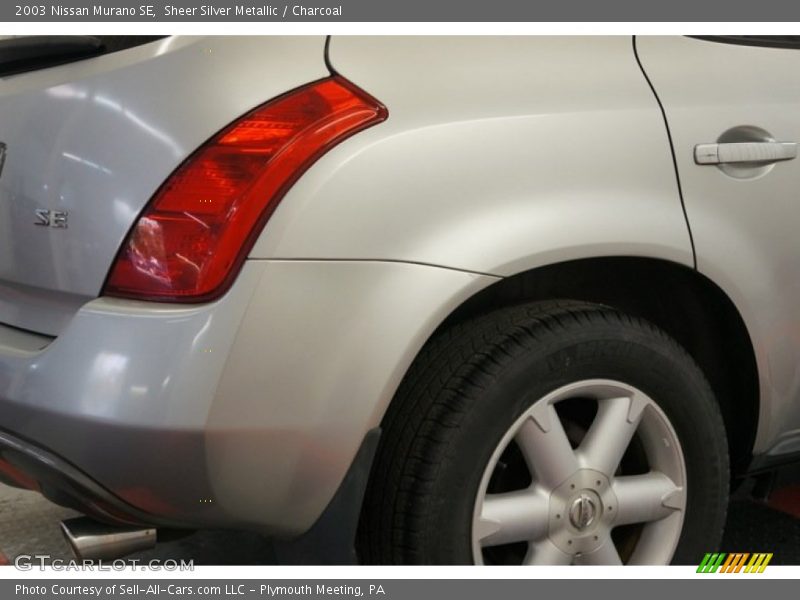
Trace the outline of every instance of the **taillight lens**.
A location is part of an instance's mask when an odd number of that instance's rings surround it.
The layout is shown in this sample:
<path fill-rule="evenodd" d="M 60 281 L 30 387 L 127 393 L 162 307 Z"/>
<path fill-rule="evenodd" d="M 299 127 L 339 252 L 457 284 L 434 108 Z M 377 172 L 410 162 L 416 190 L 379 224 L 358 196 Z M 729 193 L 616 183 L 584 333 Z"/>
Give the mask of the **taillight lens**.
<path fill-rule="evenodd" d="M 286 191 L 314 161 L 332 147 L 351 135 L 386 118 L 387 110 L 377 101 L 341 77 L 332 77 L 300 88 L 257 108 L 229 126 L 206 143 L 176 170 L 155 195 L 129 234 L 110 272 L 104 291 L 108 295 L 160 301 L 197 302 L 213 299 L 225 291 L 236 275 L 264 224 Z"/>

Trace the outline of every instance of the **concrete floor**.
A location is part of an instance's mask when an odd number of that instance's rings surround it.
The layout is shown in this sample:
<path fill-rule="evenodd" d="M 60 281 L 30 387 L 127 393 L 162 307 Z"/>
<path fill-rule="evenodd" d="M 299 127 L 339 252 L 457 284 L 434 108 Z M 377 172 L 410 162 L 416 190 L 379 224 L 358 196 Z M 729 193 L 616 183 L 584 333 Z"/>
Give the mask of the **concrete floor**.
<path fill-rule="evenodd" d="M 36 555 L 49 554 L 53 558 L 64 559 L 72 557 L 70 551 L 62 536 L 58 523 L 62 520 L 77 515 L 77 513 L 52 504 L 36 493 L 0 485 L 0 554 L 12 559 L 21 554 Z"/>
<path fill-rule="evenodd" d="M 784 481 L 778 493 L 774 494 L 776 501 L 768 504 L 750 500 L 748 486 L 744 486 L 730 504 L 728 522 L 722 546 L 723 551 L 774 552 L 773 564 L 785 564 L 800 565 L 800 486 L 791 481 Z M 69 550 L 60 533 L 59 521 L 77 515 L 72 511 L 53 505 L 35 493 L 13 489 L 0 484 L 0 564 L 22 554 L 47 554 L 53 559 L 66 559 L 71 557 Z M 153 550 L 131 556 L 140 560 L 159 559 L 193 559 L 196 565 L 243 565 L 276 564 L 272 544 L 255 534 L 224 531 L 204 531 L 191 534 L 176 541 L 160 544 Z"/>

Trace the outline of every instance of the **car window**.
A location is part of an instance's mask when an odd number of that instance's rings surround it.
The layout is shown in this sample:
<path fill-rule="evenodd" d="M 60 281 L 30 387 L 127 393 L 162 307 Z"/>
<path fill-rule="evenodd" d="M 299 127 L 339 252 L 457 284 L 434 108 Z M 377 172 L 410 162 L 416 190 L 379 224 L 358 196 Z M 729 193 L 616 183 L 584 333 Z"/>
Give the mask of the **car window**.
<path fill-rule="evenodd" d="M 699 39 L 722 43 L 742 45 L 783 48 L 787 48 L 800 49 L 800 36 L 747 35 L 734 36 L 729 35 L 727 36 L 689 36 Z"/>
<path fill-rule="evenodd" d="M 2 77 L 55 66 L 127 49 L 159 39 L 164 36 L 1 36 L 0 41 L 0 73 Z"/>

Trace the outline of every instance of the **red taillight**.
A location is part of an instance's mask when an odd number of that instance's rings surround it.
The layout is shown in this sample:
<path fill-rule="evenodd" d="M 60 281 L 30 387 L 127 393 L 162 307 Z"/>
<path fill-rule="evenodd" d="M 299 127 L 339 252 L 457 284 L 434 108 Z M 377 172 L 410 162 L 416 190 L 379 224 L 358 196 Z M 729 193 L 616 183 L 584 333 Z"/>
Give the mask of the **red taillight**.
<path fill-rule="evenodd" d="M 206 143 L 175 171 L 155 195 L 129 234 L 110 272 L 104 291 L 108 295 L 163 301 L 194 302 L 210 300 L 224 292 L 233 280 L 262 227 L 286 191 L 311 164 L 329 149 L 347 137 L 386 118 L 388 112 L 379 102 L 340 77 L 333 77 L 303 87 L 259 107 L 235 122 Z"/>

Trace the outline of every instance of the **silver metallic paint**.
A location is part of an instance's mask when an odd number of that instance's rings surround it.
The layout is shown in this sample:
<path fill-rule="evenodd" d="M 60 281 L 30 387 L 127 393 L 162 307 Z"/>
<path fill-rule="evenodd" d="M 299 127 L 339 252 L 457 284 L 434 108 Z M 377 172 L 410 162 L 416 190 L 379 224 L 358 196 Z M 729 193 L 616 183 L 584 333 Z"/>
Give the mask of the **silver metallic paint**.
<path fill-rule="evenodd" d="M 285 535 L 301 533 L 311 526 L 336 492 L 367 431 L 379 425 L 386 407 L 419 349 L 448 314 L 474 293 L 498 280 L 494 277 L 428 266 L 389 262 L 355 261 L 258 261 L 264 268 L 228 357 L 208 419 L 206 441 L 208 470 L 216 503 L 233 515 L 270 532 Z"/>
<path fill-rule="evenodd" d="M 763 131 L 775 139 L 787 142 L 800 142 L 800 54 L 799 50 L 732 45 L 679 37 L 637 37 L 640 58 L 665 107 L 674 143 L 688 217 L 694 237 L 699 271 L 709 277 L 733 300 L 749 331 L 759 368 L 761 404 L 755 452 L 764 452 L 783 444 L 782 451 L 800 450 L 800 310 L 800 239 L 798 233 L 800 166 L 796 161 L 781 162 L 744 180 L 719 169 L 695 164 L 694 148 L 698 143 L 749 141 L 753 131 Z"/>
<path fill-rule="evenodd" d="M 14 352 L 0 346 L 0 426 L 64 458 L 122 499 L 143 510 L 188 524 L 194 521 L 221 524 L 226 521 L 217 514 L 217 506 L 201 504 L 200 499 L 211 497 L 204 456 L 204 439 L 211 403 L 240 323 L 262 271 L 260 263 L 247 263 L 232 290 L 217 302 L 196 306 L 164 305 L 106 298 L 96 299 L 80 308 L 61 335 L 41 351 Z"/>
<path fill-rule="evenodd" d="M 594 256 L 649 256 L 693 266 L 692 250 L 680 203 L 666 132 L 658 106 L 636 62 L 629 37 L 442 37 L 332 37 L 329 54 L 334 69 L 388 105 L 389 120 L 352 138 L 328 153 L 291 189 L 270 220 L 250 256 L 260 258 L 385 259 L 424 263 L 505 276 L 551 263 Z"/>

